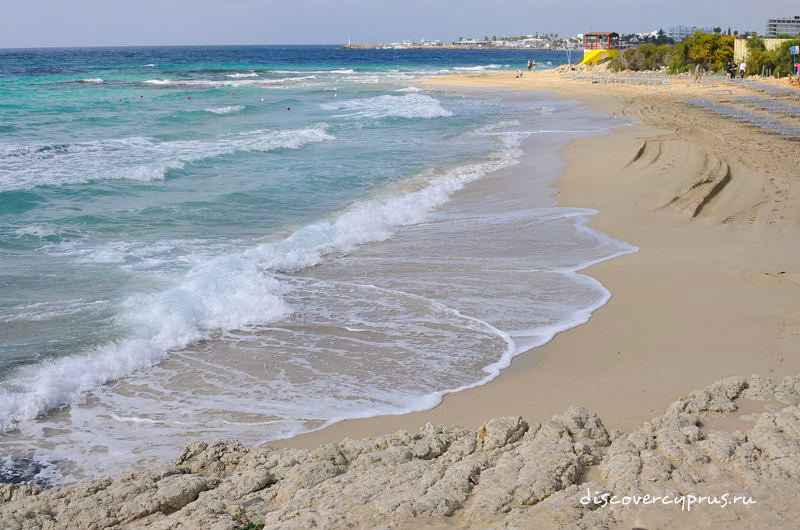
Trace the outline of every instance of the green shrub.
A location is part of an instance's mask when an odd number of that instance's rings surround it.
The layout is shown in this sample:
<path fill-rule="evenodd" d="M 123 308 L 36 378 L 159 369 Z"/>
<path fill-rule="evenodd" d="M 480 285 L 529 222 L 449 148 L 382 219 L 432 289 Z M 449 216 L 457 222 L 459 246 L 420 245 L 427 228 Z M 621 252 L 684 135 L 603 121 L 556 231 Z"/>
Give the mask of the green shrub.
<path fill-rule="evenodd" d="M 676 74 L 693 70 L 695 65 L 699 64 L 704 70 L 718 72 L 724 70 L 733 58 L 733 52 L 735 37 L 721 33 L 713 33 L 709 34 L 698 32 L 682 42 L 671 46 L 651 43 L 644 44 L 636 48 L 627 49 L 618 57 L 613 58 L 609 61 L 610 67 L 613 71 L 627 70 L 656 70 L 666 66 L 669 73 Z M 760 45 L 755 43 L 756 48 Z"/>
<path fill-rule="evenodd" d="M 766 46 L 763 38 L 759 37 L 754 37 L 747 40 L 746 46 L 749 53 L 757 50 L 766 51 Z"/>
<path fill-rule="evenodd" d="M 610 68 L 615 71 L 626 70 L 633 70 L 637 71 L 646 70 L 656 70 L 660 68 L 665 64 L 664 59 L 670 48 L 668 45 L 659 45 L 651 43 L 647 43 L 635 48 L 627 49 L 617 57 L 610 59 Z"/>
<path fill-rule="evenodd" d="M 792 56 L 789 52 L 789 47 L 800 45 L 800 39 L 796 39 L 782 43 L 779 47 L 769 51 L 758 46 L 750 47 L 748 42 L 747 70 L 749 74 L 755 74 L 759 75 L 768 72 L 777 77 L 781 77 L 795 72 L 792 60 Z"/>

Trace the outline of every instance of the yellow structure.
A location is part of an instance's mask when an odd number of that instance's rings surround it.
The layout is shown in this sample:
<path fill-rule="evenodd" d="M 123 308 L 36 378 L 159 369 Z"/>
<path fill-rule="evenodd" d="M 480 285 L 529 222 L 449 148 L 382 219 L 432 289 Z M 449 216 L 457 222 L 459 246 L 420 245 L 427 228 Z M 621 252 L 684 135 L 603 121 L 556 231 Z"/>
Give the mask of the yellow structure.
<path fill-rule="evenodd" d="M 581 65 L 586 64 L 594 64 L 608 57 L 620 56 L 619 34 L 612 32 L 593 32 L 584 35 L 584 56 Z"/>

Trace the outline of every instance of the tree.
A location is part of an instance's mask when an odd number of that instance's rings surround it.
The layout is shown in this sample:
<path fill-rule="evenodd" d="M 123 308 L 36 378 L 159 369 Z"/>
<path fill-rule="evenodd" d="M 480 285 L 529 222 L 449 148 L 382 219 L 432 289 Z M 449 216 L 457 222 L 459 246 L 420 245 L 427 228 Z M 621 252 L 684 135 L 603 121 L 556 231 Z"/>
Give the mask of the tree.
<path fill-rule="evenodd" d="M 722 30 L 720 27 L 716 27 L 713 29 L 714 33 L 719 34 L 723 31 Z"/>
<path fill-rule="evenodd" d="M 483 38 L 484 41 L 488 41 L 489 39 L 487 35 L 486 34 Z"/>
<path fill-rule="evenodd" d="M 495 35 L 492 36 L 492 41 L 496 41 L 497 40 L 497 36 Z"/>
<path fill-rule="evenodd" d="M 707 34 L 698 31 L 677 45 L 670 51 L 669 66 L 670 73 L 679 73 L 688 71 L 692 65 L 697 64 L 709 71 L 722 71 L 733 58 L 734 37 L 715 33 Z"/>
<path fill-rule="evenodd" d="M 751 39 L 748 43 L 748 49 L 747 64 L 748 72 L 758 74 L 762 74 L 770 73 L 775 76 L 780 77 L 794 72 L 792 57 L 789 51 L 790 46 L 800 46 L 800 39 L 789 40 L 773 50 L 767 51 L 762 40 L 760 39 Z M 760 43 L 756 42 L 751 45 L 751 41 L 761 41 Z"/>

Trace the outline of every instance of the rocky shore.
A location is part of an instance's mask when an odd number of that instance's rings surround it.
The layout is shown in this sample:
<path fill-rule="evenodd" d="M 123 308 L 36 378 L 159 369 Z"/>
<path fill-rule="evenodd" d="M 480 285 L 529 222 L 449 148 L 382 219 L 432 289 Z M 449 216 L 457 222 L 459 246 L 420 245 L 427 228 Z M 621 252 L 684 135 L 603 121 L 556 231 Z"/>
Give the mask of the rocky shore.
<path fill-rule="evenodd" d="M 428 424 L 417 432 L 401 431 L 371 439 L 348 439 L 309 450 L 262 447 L 248 448 L 235 441 L 195 442 L 184 448 L 175 462 L 112 478 L 103 478 L 44 490 L 29 484 L 0 484 L 0 529 L 118 528 L 159 529 L 316 528 L 612 528 L 616 527 L 779 528 L 795 526 L 800 517 L 800 375 L 778 381 L 756 376 L 728 378 L 673 402 L 665 412 L 628 433 L 608 432 L 600 417 L 583 407 L 573 407 L 541 424 L 513 416 L 490 420 L 477 430 Z M 623 504 L 625 495 L 638 500 Z M 667 504 L 657 497 L 677 499 Z"/>

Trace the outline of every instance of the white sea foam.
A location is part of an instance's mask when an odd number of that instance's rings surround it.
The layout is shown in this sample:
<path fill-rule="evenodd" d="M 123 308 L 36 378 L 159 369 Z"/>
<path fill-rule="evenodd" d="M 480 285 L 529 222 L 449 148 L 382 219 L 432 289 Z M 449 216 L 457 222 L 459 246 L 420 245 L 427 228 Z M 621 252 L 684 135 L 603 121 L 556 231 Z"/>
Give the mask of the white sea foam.
<path fill-rule="evenodd" d="M 81 82 L 91 84 L 99 84 L 104 82 L 105 81 L 101 78 L 88 78 L 86 79 L 82 79 Z"/>
<path fill-rule="evenodd" d="M 495 64 L 491 64 L 487 65 L 481 65 L 469 67 L 454 67 L 453 70 L 460 71 L 482 71 L 494 69 L 498 69 L 503 67 L 503 65 Z"/>
<path fill-rule="evenodd" d="M 245 107 L 242 105 L 236 105 L 232 106 L 228 106 L 212 108 L 208 108 L 202 109 L 206 112 L 217 114 L 227 114 L 236 113 L 242 111 Z"/>
<path fill-rule="evenodd" d="M 391 117 L 406 118 L 427 118 L 448 117 L 454 114 L 442 107 L 439 101 L 427 95 L 411 93 L 403 96 L 383 95 L 370 98 L 346 100 L 321 105 L 322 109 L 346 112 L 335 117 L 363 118 L 374 119 Z"/>
<path fill-rule="evenodd" d="M 301 228 L 283 241 L 262 244 L 240 253 L 202 260 L 174 282 L 172 287 L 162 291 L 132 295 L 125 302 L 118 315 L 120 324 L 130 332 L 130 338 L 105 345 L 85 354 L 46 360 L 39 364 L 20 367 L 0 389 L 0 429 L 10 429 L 19 422 L 32 419 L 57 406 L 78 401 L 84 393 L 108 382 L 158 363 L 172 350 L 183 348 L 221 330 L 234 330 L 283 318 L 291 311 L 282 296 L 286 287 L 265 271 L 283 272 L 299 270 L 320 263 L 327 255 L 351 251 L 358 244 L 388 239 L 399 226 L 421 221 L 436 207 L 444 203 L 453 192 L 488 173 L 515 163 L 520 153 L 516 136 L 506 142 L 506 146 L 487 161 L 453 169 L 433 179 L 423 188 L 408 194 L 359 202 L 333 220 L 321 220 Z M 315 134 L 317 139 L 333 138 L 317 127 Z M 424 399 L 440 399 L 432 394 Z M 274 135 L 267 143 L 275 145 Z"/>
<path fill-rule="evenodd" d="M 333 136 L 326 131 L 325 123 L 309 128 L 279 131 L 257 130 L 229 135 L 207 140 L 189 140 L 160 142 L 151 138 L 135 137 L 56 145 L 34 145 L 0 144 L 0 191 L 26 189 L 37 186 L 74 184 L 104 179 L 121 179 L 147 181 L 164 179 L 169 170 L 182 169 L 187 163 L 237 152 L 258 151 L 266 152 L 278 149 L 298 149 L 309 143 L 333 140 Z"/>
<path fill-rule="evenodd" d="M 321 70 L 291 70 L 280 69 L 276 70 L 271 70 L 271 73 L 286 74 L 352 74 L 356 72 L 354 69 L 343 69 Z"/>
<path fill-rule="evenodd" d="M 108 303 L 104 300 L 85 301 L 81 300 L 65 300 L 61 301 L 38 302 L 36 303 L 14 305 L 13 307 L 0 309 L 0 323 L 5 323 L 23 321 L 43 321 L 51 319 L 62 318 L 76 314 L 100 309 Z"/>
<path fill-rule="evenodd" d="M 216 329 L 236 329 L 282 317 L 289 311 L 279 296 L 281 285 L 257 267 L 257 263 L 242 256 L 223 256 L 194 267 L 173 287 L 164 291 L 131 296 L 125 303 L 119 317 L 120 323 L 130 331 L 131 338 L 103 346 L 86 354 L 45 360 L 41 364 L 24 366 L 14 372 L 9 385 L 0 386 L 0 430 L 9 428 L 19 421 L 34 418 L 52 408 L 79 399 L 82 393 L 141 369 L 154 365 L 164 358 L 169 350 L 181 348 L 208 337 Z"/>
<path fill-rule="evenodd" d="M 59 229 L 47 226 L 37 225 L 31 225 L 14 230 L 14 233 L 20 236 L 27 236 L 25 235 L 34 236 L 40 238 L 45 238 L 51 236 L 57 235 L 61 233 Z"/>
<path fill-rule="evenodd" d="M 406 87 L 397 90 L 394 92 L 414 93 L 421 92 L 421 89 L 420 89 L 416 87 Z"/>
<path fill-rule="evenodd" d="M 251 72 L 243 73 L 239 73 L 227 74 L 226 77 L 233 78 L 243 78 L 258 77 L 258 73 L 257 73 L 253 71 L 249 71 Z"/>
<path fill-rule="evenodd" d="M 317 75 L 307 75 L 303 76 L 266 79 L 175 79 L 151 79 L 142 82 L 147 85 L 183 87 L 210 88 L 223 87 L 246 87 L 251 86 L 256 87 L 260 86 L 267 87 L 275 85 L 295 85 L 301 82 L 316 79 Z"/>

